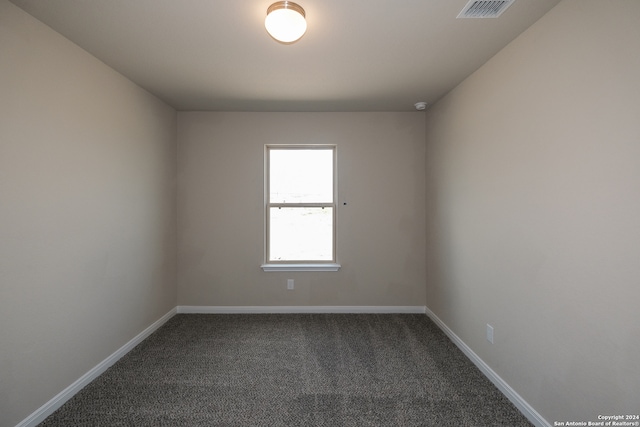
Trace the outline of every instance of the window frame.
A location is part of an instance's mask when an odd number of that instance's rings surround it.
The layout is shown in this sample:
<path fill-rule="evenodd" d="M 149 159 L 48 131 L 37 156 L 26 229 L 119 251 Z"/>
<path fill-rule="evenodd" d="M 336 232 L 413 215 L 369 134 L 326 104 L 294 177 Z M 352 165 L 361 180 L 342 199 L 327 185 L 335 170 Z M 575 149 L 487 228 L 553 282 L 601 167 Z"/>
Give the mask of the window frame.
<path fill-rule="evenodd" d="M 263 213 L 264 223 L 264 263 L 260 266 L 265 271 L 336 271 L 341 267 L 337 262 L 337 205 L 337 145 L 333 144 L 265 144 L 264 149 L 264 209 Z M 333 183 L 332 187 L 333 197 L 331 202 L 282 203 L 272 203 L 270 199 L 270 173 L 271 169 L 270 154 L 272 150 L 332 150 Z M 270 260 L 270 208 L 295 208 L 297 207 L 322 208 L 328 207 L 332 209 L 333 216 L 332 221 L 332 258 L 328 260 Z"/>

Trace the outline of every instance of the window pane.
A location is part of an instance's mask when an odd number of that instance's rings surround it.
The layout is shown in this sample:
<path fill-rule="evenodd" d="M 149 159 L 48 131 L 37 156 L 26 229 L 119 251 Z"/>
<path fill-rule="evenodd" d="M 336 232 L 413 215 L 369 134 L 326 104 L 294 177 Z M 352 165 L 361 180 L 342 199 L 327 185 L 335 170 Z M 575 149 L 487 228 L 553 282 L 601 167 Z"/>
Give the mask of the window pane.
<path fill-rule="evenodd" d="M 278 203 L 333 202 L 333 149 L 270 149 L 269 169 L 270 203 Z"/>
<path fill-rule="evenodd" d="M 270 257 L 269 261 L 280 261 L 284 260 L 299 261 L 333 261 L 333 208 L 326 207 L 324 208 L 270 208 L 270 244 L 269 251 Z"/>

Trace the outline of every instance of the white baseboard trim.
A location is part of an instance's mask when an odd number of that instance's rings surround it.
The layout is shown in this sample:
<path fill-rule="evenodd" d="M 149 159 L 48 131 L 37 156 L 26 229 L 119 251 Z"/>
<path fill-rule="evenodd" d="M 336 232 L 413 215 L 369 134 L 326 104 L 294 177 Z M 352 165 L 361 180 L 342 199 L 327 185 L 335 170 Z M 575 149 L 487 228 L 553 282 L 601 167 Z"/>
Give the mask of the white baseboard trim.
<path fill-rule="evenodd" d="M 18 424 L 15 427 L 34 427 L 58 409 L 67 401 L 92 381 L 104 372 L 127 353 L 150 335 L 170 319 L 176 314 L 176 308 L 173 308 L 166 314 L 152 324 L 120 348 L 74 382 Z"/>
<path fill-rule="evenodd" d="M 410 314 L 426 314 L 426 306 L 177 306 L 177 313 L 184 314 L 277 314 L 310 313 L 352 313 L 389 314 L 393 313 Z"/>
<path fill-rule="evenodd" d="M 525 416 L 529 421 L 537 427 L 551 427 L 551 424 L 545 419 L 530 405 L 507 383 L 494 371 L 469 347 L 440 319 L 428 308 L 425 309 L 426 314 L 481 371 Z"/>

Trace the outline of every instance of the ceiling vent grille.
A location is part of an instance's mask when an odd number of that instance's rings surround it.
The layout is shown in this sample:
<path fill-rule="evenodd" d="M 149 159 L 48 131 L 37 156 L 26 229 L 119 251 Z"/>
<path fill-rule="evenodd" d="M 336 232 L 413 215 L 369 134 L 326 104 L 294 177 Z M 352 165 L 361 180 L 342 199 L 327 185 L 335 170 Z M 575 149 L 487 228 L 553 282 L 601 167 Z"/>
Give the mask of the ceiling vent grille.
<path fill-rule="evenodd" d="M 516 0 L 489 0 L 485 1 L 475 0 L 470 0 L 456 18 L 497 18 Z"/>

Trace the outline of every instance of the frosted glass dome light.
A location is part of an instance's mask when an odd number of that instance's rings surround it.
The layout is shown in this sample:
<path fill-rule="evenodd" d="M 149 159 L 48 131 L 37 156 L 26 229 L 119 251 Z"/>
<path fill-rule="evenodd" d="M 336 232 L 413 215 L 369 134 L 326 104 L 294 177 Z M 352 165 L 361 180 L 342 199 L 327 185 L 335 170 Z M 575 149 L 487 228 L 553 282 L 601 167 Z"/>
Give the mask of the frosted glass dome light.
<path fill-rule="evenodd" d="M 283 43 L 293 43 L 302 37 L 306 31 L 307 25 L 305 18 L 305 12 L 303 8 L 297 4 L 290 1 L 278 1 L 267 8 L 267 16 L 265 20 L 265 27 L 269 34 L 275 39 Z"/>

